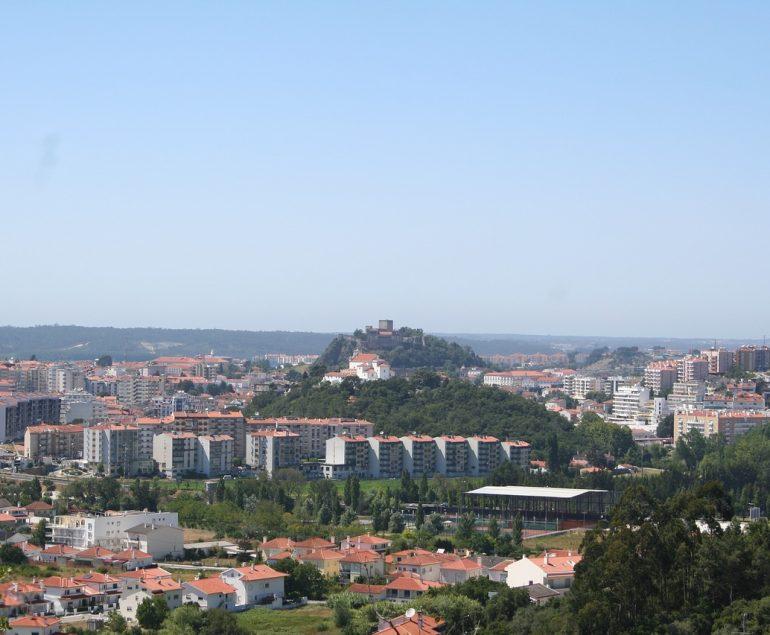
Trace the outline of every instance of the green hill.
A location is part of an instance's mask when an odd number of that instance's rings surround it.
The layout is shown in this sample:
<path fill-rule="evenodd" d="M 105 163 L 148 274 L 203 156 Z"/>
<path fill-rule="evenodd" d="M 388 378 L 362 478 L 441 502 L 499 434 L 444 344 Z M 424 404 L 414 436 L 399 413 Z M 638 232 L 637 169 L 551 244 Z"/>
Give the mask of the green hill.
<path fill-rule="evenodd" d="M 463 346 L 455 342 L 451 342 L 437 336 L 425 335 L 422 330 L 404 327 L 397 330 L 390 339 L 368 336 L 364 331 L 357 331 L 352 335 L 339 335 L 332 340 L 316 363 L 331 368 L 338 368 L 347 365 L 348 360 L 356 350 L 369 353 L 375 353 L 389 362 L 394 369 L 410 369 L 423 368 L 452 370 L 463 366 L 483 366 L 485 362 L 468 346 Z"/>
<path fill-rule="evenodd" d="M 550 435 L 555 434 L 566 442 L 573 426 L 559 415 L 548 411 L 538 403 L 498 389 L 455 380 L 446 380 L 433 373 L 418 371 L 411 379 L 394 378 L 387 381 L 365 382 L 350 380 L 334 385 L 310 379 L 294 387 L 284 396 L 269 394 L 257 397 L 246 411 L 250 416 L 258 412 L 260 416 L 337 417 L 364 418 L 376 424 L 375 432 L 382 430 L 390 434 L 400 435 L 413 431 L 431 435 L 458 434 L 466 436 L 488 434 L 503 439 L 525 439 L 536 449 L 545 450 Z"/>

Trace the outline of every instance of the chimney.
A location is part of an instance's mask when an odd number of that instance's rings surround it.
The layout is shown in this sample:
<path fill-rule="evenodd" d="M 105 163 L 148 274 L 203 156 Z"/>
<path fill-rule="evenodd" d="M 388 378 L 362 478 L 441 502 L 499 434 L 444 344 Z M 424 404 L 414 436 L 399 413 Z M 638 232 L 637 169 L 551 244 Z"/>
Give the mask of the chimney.
<path fill-rule="evenodd" d="M 479 554 L 476 559 L 476 563 L 481 566 L 482 564 L 482 558 Z"/>
<path fill-rule="evenodd" d="M 267 536 L 263 536 L 262 538 L 262 542 L 263 544 L 267 542 Z"/>
<path fill-rule="evenodd" d="M 549 555 L 547 551 L 545 551 L 544 556 L 543 563 L 544 565 L 548 565 L 549 563 Z"/>

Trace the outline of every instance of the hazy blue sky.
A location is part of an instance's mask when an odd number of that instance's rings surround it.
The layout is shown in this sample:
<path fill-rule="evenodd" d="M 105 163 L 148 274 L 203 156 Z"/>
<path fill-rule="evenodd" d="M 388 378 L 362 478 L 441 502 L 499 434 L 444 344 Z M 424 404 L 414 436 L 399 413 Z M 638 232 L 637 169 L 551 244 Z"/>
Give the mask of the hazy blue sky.
<path fill-rule="evenodd" d="M 383 317 L 436 331 L 734 337 L 759 337 L 770 330 L 770 3 L 764 2 L 179 2 L 34 2 L 26 0 L 0 6 L 0 242 L 3 263 L 0 324 L 72 323 L 92 325 L 348 330 Z"/>

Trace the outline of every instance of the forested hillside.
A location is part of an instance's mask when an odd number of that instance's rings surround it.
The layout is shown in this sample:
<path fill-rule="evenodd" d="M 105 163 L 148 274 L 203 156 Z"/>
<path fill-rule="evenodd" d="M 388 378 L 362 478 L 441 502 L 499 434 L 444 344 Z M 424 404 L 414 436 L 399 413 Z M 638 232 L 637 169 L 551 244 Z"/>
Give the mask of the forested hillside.
<path fill-rule="evenodd" d="M 409 379 L 395 378 L 387 381 L 363 382 L 348 380 L 340 384 L 319 383 L 311 378 L 293 388 L 284 396 L 265 395 L 257 397 L 248 410 L 250 414 L 258 411 L 261 416 L 353 417 L 366 419 L 375 423 L 379 430 L 399 435 L 413 430 L 435 436 L 452 433 L 463 435 L 488 434 L 503 439 L 527 439 L 537 448 L 545 448 L 552 433 L 565 438 L 573 426 L 562 417 L 548 411 L 541 404 L 501 390 L 460 381 L 448 381 L 433 373 L 419 372 Z"/>
<path fill-rule="evenodd" d="M 384 348 L 369 344 L 365 333 L 358 331 L 352 335 L 339 335 L 331 341 L 316 364 L 332 368 L 346 367 L 349 357 L 357 350 L 363 352 L 376 353 L 391 364 L 392 368 L 407 369 L 424 368 L 452 370 L 464 366 L 483 366 L 484 362 L 470 347 L 446 340 L 440 337 L 424 334 L 422 330 L 403 327 L 396 332 L 395 337 L 400 341 L 396 347 Z"/>

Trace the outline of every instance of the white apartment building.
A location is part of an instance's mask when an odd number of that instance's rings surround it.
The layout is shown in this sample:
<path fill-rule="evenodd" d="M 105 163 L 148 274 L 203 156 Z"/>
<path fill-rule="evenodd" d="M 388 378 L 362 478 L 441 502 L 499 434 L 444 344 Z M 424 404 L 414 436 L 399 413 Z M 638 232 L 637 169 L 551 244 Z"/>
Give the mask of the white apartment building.
<path fill-rule="evenodd" d="M 196 455 L 196 471 L 209 477 L 218 477 L 232 472 L 234 455 L 234 441 L 232 437 L 228 435 L 209 435 L 200 437 L 198 439 Z"/>
<path fill-rule="evenodd" d="M 83 434 L 83 457 L 90 465 L 95 466 L 101 465 L 106 475 L 116 475 L 133 476 L 144 472 L 145 466 L 140 459 L 138 452 L 138 428 L 134 426 L 125 426 L 114 424 L 84 427 Z"/>
<path fill-rule="evenodd" d="M 265 471 L 271 478 L 276 470 L 286 468 L 296 468 L 300 463 L 300 435 L 286 430 L 259 430 L 246 435 L 246 464 L 256 469 Z"/>
<path fill-rule="evenodd" d="M 82 389 L 75 390 L 71 390 L 62 395 L 61 399 L 60 414 L 60 423 L 64 424 L 71 423 L 78 420 L 90 423 L 98 423 L 107 420 L 107 408 L 105 403 L 91 394 Z"/>
<path fill-rule="evenodd" d="M 563 388 L 565 393 L 574 398 L 582 400 L 586 398 L 586 394 L 592 392 L 602 392 L 604 387 L 602 379 L 594 377 L 574 375 L 566 375 L 563 380 Z"/>
<path fill-rule="evenodd" d="M 167 525 L 173 527 L 178 527 L 178 513 L 172 512 L 124 511 L 126 512 L 108 512 L 103 515 L 71 515 L 55 516 L 53 521 L 47 526 L 51 533 L 50 543 L 61 544 L 76 548 L 84 549 L 90 547 L 99 546 L 118 551 L 122 549 L 126 535 L 126 531 L 141 524 Z"/>
<path fill-rule="evenodd" d="M 655 361 L 645 367 L 644 380 L 645 386 L 651 390 L 656 395 L 660 395 L 665 392 L 667 393 L 673 388 L 673 384 L 677 381 L 678 371 L 676 361 Z"/>
<path fill-rule="evenodd" d="M 158 471 L 168 478 L 176 478 L 196 472 L 196 458 L 198 442 L 196 436 L 191 433 L 162 433 L 153 438 L 153 459 L 157 465 Z"/>
<path fill-rule="evenodd" d="M 674 412 L 682 408 L 691 408 L 696 407 L 703 403 L 706 393 L 706 387 L 704 382 L 692 381 L 694 382 L 676 382 L 671 393 L 667 398 L 670 412 Z"/>
<path fill-rule="evenodd" d="M 630 424 L 642 419 L 648 402 L 650 398 L 650 393 L 649 389 L 638 384 L 631 386 L 622 386 L 617 389 L 613 396 L 613 410 L 610 420 L 619 424 Z"/>

